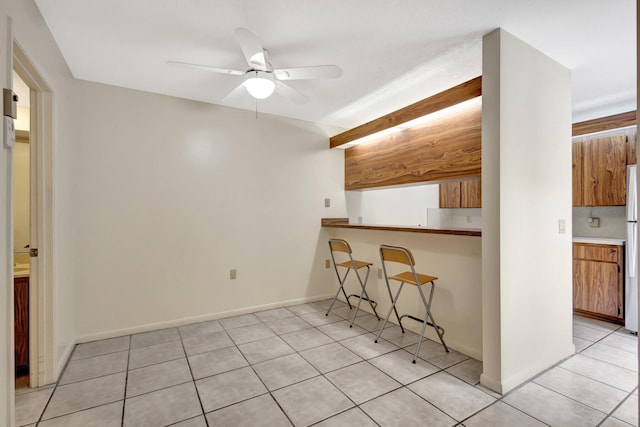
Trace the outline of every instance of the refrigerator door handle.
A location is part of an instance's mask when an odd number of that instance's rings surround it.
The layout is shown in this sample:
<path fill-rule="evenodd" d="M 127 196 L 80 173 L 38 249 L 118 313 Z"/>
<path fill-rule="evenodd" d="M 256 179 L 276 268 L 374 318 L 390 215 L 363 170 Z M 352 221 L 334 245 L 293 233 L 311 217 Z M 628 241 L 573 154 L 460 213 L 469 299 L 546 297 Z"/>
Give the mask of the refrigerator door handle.
<path fill-rule="evenodd" d="M 630 278 L 636 277 L 637 273 L 637 262 L 638 256 L 637 249 L 637 223 L 635 222 L 627 222 L 627 240 L 626 244 L 627 260 L 627 276 Z"/>

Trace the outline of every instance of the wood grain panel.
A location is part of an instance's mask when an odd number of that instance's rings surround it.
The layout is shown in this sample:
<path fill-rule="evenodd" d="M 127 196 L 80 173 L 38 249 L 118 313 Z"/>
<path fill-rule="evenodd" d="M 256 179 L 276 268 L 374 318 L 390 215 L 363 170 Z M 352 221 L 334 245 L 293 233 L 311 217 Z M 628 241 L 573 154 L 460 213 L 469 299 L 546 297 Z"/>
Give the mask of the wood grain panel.
<path fill-rule="evenodd" d="M 453 181 L 451 182 L 444 182 L 439 184 L 439 208 L 461 208 L 461 181 Z"/>
<path fill-rule="evenodd" d="M 637 128 L 636 131 L 629 133 L 629 137 L 626 141 L 626 147 L 627 165 L 633 165 L 637 164 L 636 144 L 637 142 Z"/>
<path fill-rule="evenodd" d="M 583 167 L 582 144 L 581 142 L 576 142 L 572 144 L 572 202 L 573 206 L 584 206 L 583 195 Z"/>
<path fill-rule="evenodd" d="M 322 227 L 335 225 L 340 224 L 348 224 L 349 222 L 349 218 L 321 218 L 321 225 Z"/>
<path fill-rule="evenodd" d="M 461 182 L 461 208 L 481 208 L 482 204 L 481 179 L 477 178 L 478 179 L 465 180 Z"/>
<path fill-rule="evenodd" d="M 586 140 L 583 144 L 583 201 L 585 206 L 610 206 L 626 204 L 626 150 L 625 139 L 622 134 L 610 137 Z"/>
<path fill-rule="evenodd" d="M 620 306 L 618 300 L 618 275 L 617 264 L 604 262 L 581 260 L 574 260 L 574 307 L 577 309 L 601 314 L 606 316 L 617 317 Z"/>
<path fill-rule="evenodd" d="M 591 120 L 575 123 L 572 126 L 572 135 L 575 136 L 598 132 L 615 129 L 623 127 L 631 126 L 636 124 L 636 116 L 637 112 L 635 110 L 624 113 L 614 115 Z"/>
<path fill-rule="evenodd" d="M 330 138 L 330 148 L 337 147 L 355 140 L 398 125 L 457 104 L 467 100 L 475 98 L 481 95 L 481 76 L 473 79 L 425 99 L 393 112 Z"/>
<path fill-rule="evenodd" d="M 335 224 L 323 226 L 329 228 L 340 228 L 353 229 L 368 230 L 402 232 L 407 232 L 429 234 L 451 235 L 464 236 L 471 236 L 480 237 L 482 234 L 481 229 L 456 228 L 451 227 L 447 228 L 440 228 L 416 226 L 404 226 L 382 225 L 354 224 L 342 223 L 335 223 Z"/>
<path fill-rule="evenodd" d="M 409 129 L 345 150 L 345 190 L 354 190 L 387 186 L 446 180 L 456 178 L 481 176 L 481 105 L 473 105 L 466 109 L 428 122 L 420 126 Z"/>
<path fill-rule="evenodd" d="M 616 245 L 606 245 L 583 243 L 573 243 L 573 293 L 574 311 L 582 315 L 618 323 L 622 323 L 624 318 L 623 307 L 623 276 L 624 272 L 623 247 Z"/>
<path fill-rule="evenodd" d="M 29 313 L 28 309 L 29 305 L 29 277 L 14 278 L 14 311 L 15 337 L 15 361 L 16 369 L 28 367 L 29 348 L 28 350 L 29 336 Z"/>
<path fill-rule="evenodd" d="M 620 257 L 619 252 L 620 250 L 618 246 L 614 245 L 608 245 L 580 243 L 573 243 L 573 258 L 576 259 L 609 262 L 617 263 Z"/>

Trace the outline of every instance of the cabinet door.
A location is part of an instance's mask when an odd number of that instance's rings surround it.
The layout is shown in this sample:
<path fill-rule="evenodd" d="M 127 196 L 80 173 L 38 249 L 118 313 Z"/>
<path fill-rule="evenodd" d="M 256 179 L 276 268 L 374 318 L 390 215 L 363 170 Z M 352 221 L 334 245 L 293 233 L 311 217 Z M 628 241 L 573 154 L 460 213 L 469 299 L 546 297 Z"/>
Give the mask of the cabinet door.
<path fill-rule="evenodd" d="M 456 181 L 454 182 L 447 182 L 439 184 L 439 204 L 440 208 L 461 208 L 461 181 Z"/>
<path fill-rule="evenodd" d="M 461 182 L 461 208 L 481 208 L 481 202 L 482 198 L 481 189 L 481 179 L 479 178 L 477 179 L 467 180 Z"/>
<path fill-rule="evenodd" d="M 572 143 L 572 186 L 573 206 L 584 206 L 583 197 L 583 167 L 582 144 L 581 142 Z"/>
<path fill-rule="evenodd" d="M 29 318 L 28 308 L 29 300 L 29 277 L 19 278 L 14 279 L 14 320 L 15 326 L 15 363 L 16 367 L 26 367 L 28 364 L 28 356 L 29 328 L 28 330 Z"/>
<path fill-rule="evenodd" d="M 585 260 L 574 260 L 574 277 L 573 281 L 574 299 L 574 308 L 577 309 L 612 317 L 619 317 L 620 315 L 618 276 L 618 265 L 613 263 Z"/>
<path fill-rule="evenodd" d="M 627 154 L 626 152 L 627 160 L 627 165 L 633 165 L 637 164 L 636 143 L 637 136 L 637 132 L 633 131 L 627 135 L 626 142 Z"/>
<path fill-rule="evenodd" d="M 588 140 L 583 143 L 583 201 L 585 206 L 610 206 L 626 204 L 626 146 L 624 134 L 610 137 Z"/>

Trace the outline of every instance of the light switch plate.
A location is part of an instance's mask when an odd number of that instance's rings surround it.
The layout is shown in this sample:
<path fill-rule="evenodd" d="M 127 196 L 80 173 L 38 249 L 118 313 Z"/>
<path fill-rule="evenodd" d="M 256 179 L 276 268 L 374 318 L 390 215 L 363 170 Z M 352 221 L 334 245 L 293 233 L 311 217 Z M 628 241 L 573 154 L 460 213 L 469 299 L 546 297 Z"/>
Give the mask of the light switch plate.
<path fill-rule="evenodd" d="M 565 234 L 566 232 L 566 220 L 562 219 L 561 218 L 558 222 L 558 227 L 559 234 Z"/>

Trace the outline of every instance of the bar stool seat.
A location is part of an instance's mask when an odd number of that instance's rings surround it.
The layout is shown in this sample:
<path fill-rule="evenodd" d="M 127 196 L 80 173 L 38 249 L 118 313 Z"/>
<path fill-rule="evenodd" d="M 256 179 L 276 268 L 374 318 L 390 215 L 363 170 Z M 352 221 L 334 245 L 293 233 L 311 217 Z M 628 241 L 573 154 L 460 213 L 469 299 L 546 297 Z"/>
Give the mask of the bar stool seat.
<path fill-rule="evenodd" d="M 380 255 L 384 273 L 385 279 L 392 305 L 380 329 L 377 334 L 374 342 L 377 343 L 380 336 L 385 327 L 392 312 L 394 311 L 400 327 L 403 333 L 405 332 L 402 323 L 402 319 L 406 317 L 422 323 L 422 326 L 413 360 L 415 364 L 424 338 L 424 333 L 427 325 L 434 328 L 446 352 L 450 352 L 444 341 L 444 329 L 437 324 L 431 312 L 431 308 L 435 287 L 435 282 L 438 278 L 434 276 L 418 273 L 415 270 L 415 260 L 410 250 L 404 247 L 384 244 L 380 246 Z M 416 286 L 418 288 L 421 299 L 425 307 L 425 314 L 424 319 L 420 319 L 411 315 L 406 314 L 399 316 L 397 310 L 396 305 L 403 287 L 405 283 Z M 410 267 L 410 271 L 405 271 L 397 274 L 389 275 L 387 271 L 387 262 L 393 262 L 403 264 Z M 394 299 L 389 282 L 391 280 L 400 282 L 400 286 Z M 428 300 L 423 291 L 423 285 L 431 284 Z"/>
<path fill-rule="evenodd" d="M 350 309 L 354 308 L 349 301 L 351 297 L 357 297 L 358 301 L 356 309 L 351 319 L 350 327 L 352 327 L 360 307 L 362 300 L 368 301 L 372 309 L 378 320 L 381 320 L 376 310 L 377 303 L 370 299 L 366 291 L 366 286 L 370 271 L 370 267 L 374 264 L 370 262 L 353 259 L 351 246 L 345 239 L 335 238 L 330 238 L 329 243 L 330 253 L 339 283 L 339 287 L 334 298 L 325 315 L 328 316 L 341 290 L 345 297 Z M 348 273 L 353 270 L 361 287 L 361 294 L 352 294 L 348 296 L 344 288 L 345 283 Z M 346 255 L 346 260 L 340 262 L 336 261 L 336 256 L 341 256 L 337 254 L 342 254 L 343 259 Z M 363 279 L 358 271 L 366 267 L 366 274 Z M 344 276 L 341 276 L 338 267 L 346 268 Z"/>
<path fill-rule="evenodd" d="M 399 281 L 413 285 L 423 285 L 438 279 L 437 277 L 416 273 L 417 278 L 418 282 L 417 283 L 413 274 L 409 271 L 392 276 L 388 279 Z"/>

